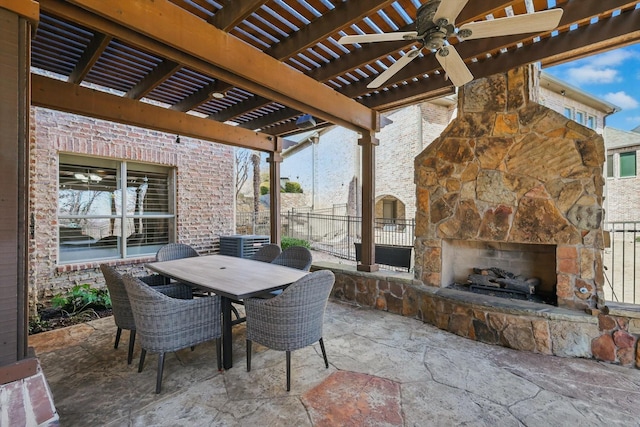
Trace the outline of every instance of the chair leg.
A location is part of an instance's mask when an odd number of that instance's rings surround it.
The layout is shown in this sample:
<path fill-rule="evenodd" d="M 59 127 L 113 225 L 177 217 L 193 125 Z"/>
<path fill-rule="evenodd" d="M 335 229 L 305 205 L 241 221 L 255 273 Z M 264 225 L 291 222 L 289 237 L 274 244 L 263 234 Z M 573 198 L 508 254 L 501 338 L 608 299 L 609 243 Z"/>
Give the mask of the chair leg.
<path fill-rule="evenodd" d="M 132 360 L 133 354 L 136 335 L 136 330 L 130 330 L 129 342 L 128 355 L 127 362 L 129 366 L 132 362 Z"/>
<path fill-rule="evenodd" d="M 114 349 L 117 349 L 118 347 L 121 336 L 122 330 L 119 326 L 117 329 L 115 340 Z"/>
<path fill-rule="evenodd" d="M 290 391 L 291 373 L 291 351 L 287 350 L 286 353 L 286 379 L 287 391 Z"/>
<path fill-rule="evenodd" d="M 217 365 L 218 371 L 222 371 L 222 353 L 221 338 L 217 338 L 216 341 L 216 351 Z"/>
<path fill-rule="evenodd" d="M 159 353 L 158 358 L 158 368 L 156 386 L 156 394 L 159 394 L 161 390 L 162 377 L 163 375 L 164 359 L 165 353 Z"/>
<path fill-rule="evenodd" d="M 139 363 L 138 372 L 142 372 L 146 355 L 146 350 L 143 348 L 141 351 L 141 353 Z"/>
<path fill-rule="evenodd" d="M 320 338 L 319 341 L 325 364 L 326 368 L 329 368 L 329 365 L 325 348 L 323 340 L 323 338 Z"/>
<path fill-rule="evenodd" d="M 251 372 L 251 367 L 252 347 L 252 341 L 247 339 L 246 342 L 246 358 L 247 372 Z"/>

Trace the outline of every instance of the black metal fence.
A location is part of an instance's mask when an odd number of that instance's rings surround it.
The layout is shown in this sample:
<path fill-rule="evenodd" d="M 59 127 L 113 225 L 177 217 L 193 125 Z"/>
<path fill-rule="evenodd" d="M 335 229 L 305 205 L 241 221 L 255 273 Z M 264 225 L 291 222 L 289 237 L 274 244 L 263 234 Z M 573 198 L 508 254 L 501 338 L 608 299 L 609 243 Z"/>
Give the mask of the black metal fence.
<path fill-rule="evenodd" d="M 281 227 L 283 236 L 301 239 L 308 241 L 314 250 L 319 250 L 340 258 L 356 261 L 355 243 L 361 241 L 362 218 L 358 216 L 336 215 L 337 211 L 346 211 L 346 207 L 338 206 L 327 210 L 292 210 L 281 213 Z M 375 220 L 375 243 L 381 245 L 406 246 L 413 247 L 415 234 L 415 219 L 385 219 L 381 218 Z M 269 234 L 269 213 L 265 212 L 256 216 L 251 213 L 237 213 L 237 234 Z"/>
<path fill-rule="evenodd" d="M 610 246 L 605 249 L 603 262 L 605 270 L 605 300 L 611 301 L 640 304 L 640 271 L 637 267 L 640 260 L 640 222 L 607 222 L 604 230 L 609 231 L 610 241 Z"/>

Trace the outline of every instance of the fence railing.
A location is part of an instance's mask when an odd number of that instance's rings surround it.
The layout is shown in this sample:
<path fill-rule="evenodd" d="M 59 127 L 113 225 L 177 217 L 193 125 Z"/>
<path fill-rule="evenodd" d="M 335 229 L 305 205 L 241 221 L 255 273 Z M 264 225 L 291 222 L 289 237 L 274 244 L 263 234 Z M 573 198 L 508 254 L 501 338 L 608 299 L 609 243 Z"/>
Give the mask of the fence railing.
<path fill-rule="evenodd" d="M 283 236 L 302 239 L 308 241 L 313 249 L 325 252 L 336 257 L 356 261 L 355 243 L 361 241 L 362 218 L 358 216 L 338 215 L 313 211 L 290 210 L 281 214 L 281 227 Z M 375 220 L 375 243 L 385 245 L 414 246 L 415 219 L 386 219 L 380 218 Z M 269 212 L 256 215 L 252 213 L 237 213 L 237 234 L 269 234 Z M 331 211 L 342 209 L 334 207 Z"/>
<path fill-rule="evenodd" d="M 609 231 L 610 241 L 610 247 L 605 249 L 603 262 L 605 270 L 605 300 L 612 301 L 640 304 L 640 271 L 638 267 L 640 259 L 640 222 L 606 222 L 604 231 Z"/>

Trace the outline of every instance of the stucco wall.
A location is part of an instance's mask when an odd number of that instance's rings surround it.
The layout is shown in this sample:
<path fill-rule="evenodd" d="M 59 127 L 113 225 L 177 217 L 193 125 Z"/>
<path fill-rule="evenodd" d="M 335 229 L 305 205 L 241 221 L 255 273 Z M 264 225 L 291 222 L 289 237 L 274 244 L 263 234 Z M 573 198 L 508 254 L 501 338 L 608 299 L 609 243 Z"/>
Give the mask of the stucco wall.
<path fill-rule="evenodd" d="M 32 108 L 30 209 L 34 218 L 34 237 L 30 240 L 29 283 L 32 303 L 38 298 L 46 297 L 76 284 L 89 283 L 103 285 L 103 279 L 96 262 L 59 266 L 58 261 L 57 186 L 59 153 L 72 153 L 107 158 L 157 164 L 176 168 L 176 240 L 193 245 L 200 253 L 212 252 L 220 235 L 234 234 L 234 166 L 233 147 L 184 137 L 176 144 L 176 136 L 163 133 L 40 108 Z M 150 260 L 146 259 L 129 259 L 111 262 L 121 265 L 120 269 L 141 269 L 137 264 Z"/>

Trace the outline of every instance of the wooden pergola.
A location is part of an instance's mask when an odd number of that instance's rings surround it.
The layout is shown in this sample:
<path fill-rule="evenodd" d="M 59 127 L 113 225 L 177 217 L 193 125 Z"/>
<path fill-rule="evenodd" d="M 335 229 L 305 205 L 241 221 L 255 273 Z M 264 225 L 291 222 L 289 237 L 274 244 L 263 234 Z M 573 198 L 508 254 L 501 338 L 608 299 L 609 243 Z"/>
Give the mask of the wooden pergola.
<path fill-rule="evenodd" d="M 271 182 L 271 238 L 279 242 L 279 186 L 281 153 L 286 137 L 300 131 L 295 122 L 303 113 L 313 115 L 318 127 L 337 125 L 359 132 L 362 151 L 362 271 L 375 271 L 374 218 L 376 133 L 384 123 L 384 111 L 449 94 L 455 90 L 432 53 L 426 51 L 381 86 L 372 90 L 366 85 L 418 43 L 411 40 L 344 46 L 336 42 L 341 35 L 415 30 L 416 10 L 425 0 L 154 0 L 0 0 L 0 178 L 0 227 L 2 231 L 0 263 L 0 368 L 27 358 L 27 243 L 29 238 L 28 185 L 29 107 L 39 106 L 265 152 L 269 155 Z M 550 32 L 512 35 L 465 41 L 449 38 L 476 79 L 538 61 L 545 65 L 557 64 L 637 42 L 640 38 L 640 2 L 617 0 L 557 0 L 554 7 L 564 10 L 558 29 Z M 470 0 L 457 17 L 456 24 L 550 9 L 548 0 Z"/>

